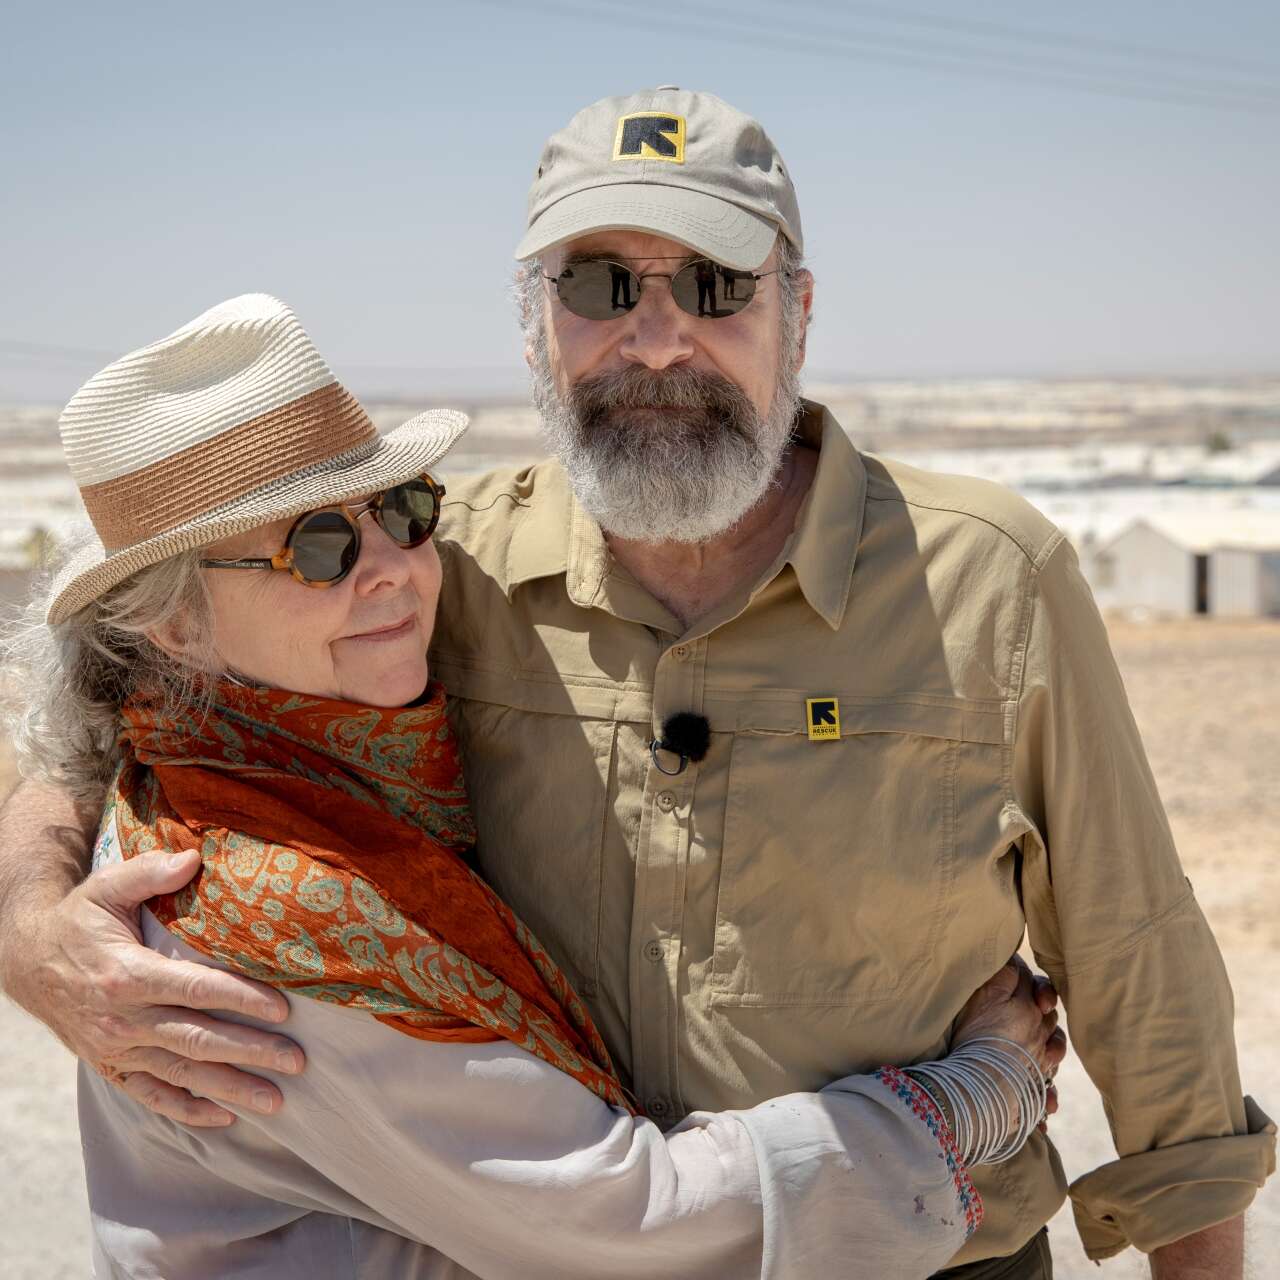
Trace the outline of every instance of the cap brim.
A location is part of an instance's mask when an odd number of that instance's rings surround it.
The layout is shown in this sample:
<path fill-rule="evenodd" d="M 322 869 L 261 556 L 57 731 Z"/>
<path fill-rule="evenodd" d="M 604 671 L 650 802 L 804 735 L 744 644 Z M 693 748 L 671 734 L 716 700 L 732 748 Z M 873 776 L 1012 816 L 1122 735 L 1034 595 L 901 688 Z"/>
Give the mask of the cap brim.
<path fill-rule="evenodd" d="M 735 270 L 753 270 L 763 264 L 773 247 L 781 226 L 725 200 L 699 191 L 654 183 L 622 183 L 582 190 L 557 201 L 536 220 L 520 242 L 515 255 L 518 260 L 526 260 L 554 246 L 583 235 L 606 230 L 629 230 L 654 233 L 677 241 Z"/>
<path fill-rule="evenodd" d="M 372 443 L 291 474 L 150 539 L 110 555 L 98 542 L 64 570 L 55 587 L 46 620 L 52 625 L 59 624 L 140 569 L 174 555 L 271 522 L 399 484 L 434 467 L 467 428 L 468 416 L 455 410 L 430 410 L 413 418 Z"/>

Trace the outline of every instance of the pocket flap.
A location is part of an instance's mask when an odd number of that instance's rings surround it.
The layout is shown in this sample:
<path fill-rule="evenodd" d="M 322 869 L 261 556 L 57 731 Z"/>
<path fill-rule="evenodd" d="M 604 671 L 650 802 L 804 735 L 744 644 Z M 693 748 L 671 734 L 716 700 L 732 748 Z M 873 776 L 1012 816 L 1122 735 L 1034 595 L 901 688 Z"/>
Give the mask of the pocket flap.
<path fill-rule="evenodd" d="M 841 737 L 870 733 L 902 733 L 949 740 L 998 745 L 1004 741 L 1006 704 L 923 694 L 876 697 L 840 693 L 829 689 L 809 690 L 738 691 L 711 686 L 704 693 L 702 710 L 714 733 L 744 732 L 806 734 L 805 698 L 830 694 L 839 700 Z M 646 724 L 652 720 L 652 688 L 649 684 L 483 666 L 452 657 L 435 658 L 432 671 L 452 696 L 533 712 Z"/>
<path fill-rule="evenodd" d="M 782 691 L 763 696 L 757 693 L 737 697 L 729 691 L 709 689 L 704 698 L 705 711 L 714 728 L 728 731 L 807 734 L 805 698 L 829 695 L 838 700 L 841 738 L 870 733 L 901 733 L 941 739 L 999 745 L 1004 741 L 1005 704 L 993 702 L 984 703 L 926 695 L 876 697 L 842 694 L 838 690 Z"/>

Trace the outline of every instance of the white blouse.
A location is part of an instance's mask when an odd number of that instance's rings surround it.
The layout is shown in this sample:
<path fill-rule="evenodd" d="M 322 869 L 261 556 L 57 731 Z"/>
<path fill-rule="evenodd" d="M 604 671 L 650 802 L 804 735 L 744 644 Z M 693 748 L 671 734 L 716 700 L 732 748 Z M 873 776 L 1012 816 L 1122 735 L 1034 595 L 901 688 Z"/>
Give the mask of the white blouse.
<path fill-rule="evenodd" d="M 965 1173 L 947 1157 L 930 1123 L 879 1076 L 848 1077 L 815 1094 L 794 1094 L 742 1111 L 691 1115 L 669 1132 L 611 1107 L 568 1075 L 506 1042 L 479 1045 L 427 1042 L 405 1035 L 359 1011 L 298 997 L 283 1028 L 307 1052 L 307 1070 L 299 1077 L 274 1075 L 286 1103 L 273 1117 L 245 1112 L 228 1128 L 189 1130 L 149 1112 L 82 1066 L 78 1099 L 98 1277 L 163 1277 L 167 1280 L 393 1278 L 397 1280 L 565 1280 L 765 1277 L 789 1280 L 855 1273 L 883 1279 L 924 1277 L 946 1264 L 966 1238 Z M 186 946 L 144 910 L 144 940 L 157 952 L 205 964 L 215 963 Z"/>

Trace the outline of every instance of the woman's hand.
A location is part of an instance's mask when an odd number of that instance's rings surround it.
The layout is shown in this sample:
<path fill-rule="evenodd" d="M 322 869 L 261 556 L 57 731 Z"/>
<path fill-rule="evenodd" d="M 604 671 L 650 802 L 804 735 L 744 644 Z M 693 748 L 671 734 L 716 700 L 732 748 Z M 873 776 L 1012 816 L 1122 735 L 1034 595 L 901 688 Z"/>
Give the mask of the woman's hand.
<path fill-rule="evenodd" d="M 1030 1054 L 1048 1083 L 1046 1114 L 1053 1115 L 1058 1109 L 1057 1092 L 1051 1081 L 1066 1054 L 1067 1040 L 1065 1032 L 1058 1026 L 1057 993 L 1047 978 L 1034 976 L 1026 963 L 1016 956 L 971 996 L 958 1017 L 951 1047 L 953 1051 L 981 1036 L 997 1036 L 1014 1042 Z"/>
<path fill-rule="evenodd" d="M 1031 1054 L 1046 1075 L 1056 1070 L 1065 1055 L 1066 1035 L 1058 1028 L 1057 993 L 1047 978 L 1035 977 L 1020 957 L 1015 956 L 971 996 L 958 1016 L 952 1042 L 953 1049 L 980 1036 L 998 1036 L 1014 1041 Z"/>

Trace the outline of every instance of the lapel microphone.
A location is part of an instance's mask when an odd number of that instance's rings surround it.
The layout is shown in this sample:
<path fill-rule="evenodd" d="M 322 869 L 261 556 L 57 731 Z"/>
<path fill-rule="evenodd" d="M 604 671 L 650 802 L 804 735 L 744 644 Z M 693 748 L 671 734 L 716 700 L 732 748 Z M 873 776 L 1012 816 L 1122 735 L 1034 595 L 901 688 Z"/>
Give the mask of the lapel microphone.
<path fill-rule="evenodd" d="M 690 761 L 699 762 L 704 759 L 709 749 L 711 729 L 707 717 L 690 712 L 679 712 L 668 717 L 663 723 L 661 737 L 650 741 L 651 757 L 656 768 L 666 776 L 678 776 L 686 769 Z M 672 771 L 664 767 L 658 756 L 660 750 L 680 757 L 679 766 Z"/>

